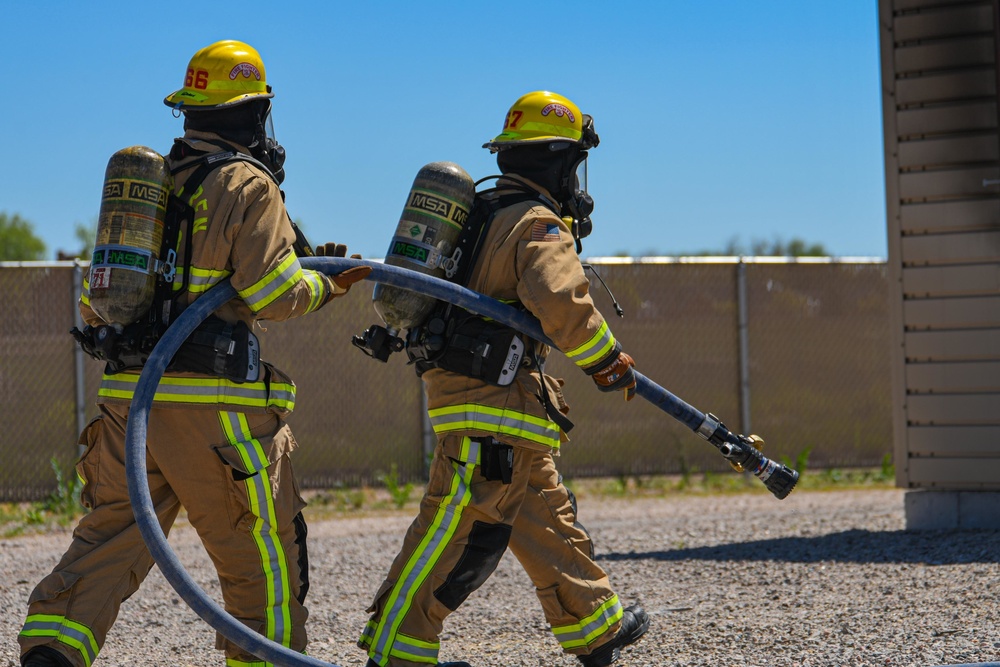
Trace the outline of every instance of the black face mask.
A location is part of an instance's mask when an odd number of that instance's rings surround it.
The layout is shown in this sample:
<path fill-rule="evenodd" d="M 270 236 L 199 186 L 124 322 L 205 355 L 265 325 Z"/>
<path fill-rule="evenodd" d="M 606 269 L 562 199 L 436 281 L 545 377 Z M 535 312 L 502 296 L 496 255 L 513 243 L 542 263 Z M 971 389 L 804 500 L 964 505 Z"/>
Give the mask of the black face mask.
<path fill-rule="evenodd" d="M 563 144 L 558 150 L 553 150 L 550 144 L 523 146 L 500 151 L 497 155 L 497 162 L 502 174 L 516 174 L 527 178 L 547 189 L 561 206 L 560 216 L 572 218 L 571 228 L 578 253 L 582 250 L 581 240 L 591 233 L 593 226 L 590 216 L 594 208 L 594 201 L 585 190 L 580 190 L 577 170 L 587 157 L 587 152 L 576 146 Z"/>
<path fill-rule="evenodd" d="M 259 142 L 253 147 L 251 147 L 251 154 L 267 166 L 270 170 L 279 186 L 285 178 L 285 173 L 283 166 L 286 156 L 285 149 L 272 138 L 266 137 L 263 142 Z"/>
<path fill-rule="evenodd" d="M 580 167 L 584 165 L 588 155 L 587 151 L 579 151 L 575 161 L 567 173 L 564 191 L 568 194 L 563 201 L 563 215 L 571 217 L 573 222 L 571 227 L 578 254 L 582 251 L 581 239 L 588 237 L 593 229 L 593 223 L 590 216 L 594 209 L 594 201 L 585 188 L 581 190 L 578 174 Z"/>
<path fill-rule="evenodd" d="M 185 129 L 216 133 L 224 139 L 247 147 L 253 157 L 262 162 L 274 177 L 279 186 L 284 179 L 285 149 L 274 139 L 273 126 L 270 115 L 271 109 L 270 99 L 262 99 L 228 108 L 200 111 L 190 109 L 185 112 Z"/>
<path fill-rule="evenodd" d="M 285 149 L 278 143 L 274 137 L 273 122 L 271 116 L 271 106 L 269 102 L 266 109 L 258 119 L 256 125 L 254 142 L 249 147 L 252 155 L 266 165 L 280 186 L 286 176 L 283 168 L 286 156 Z"/>

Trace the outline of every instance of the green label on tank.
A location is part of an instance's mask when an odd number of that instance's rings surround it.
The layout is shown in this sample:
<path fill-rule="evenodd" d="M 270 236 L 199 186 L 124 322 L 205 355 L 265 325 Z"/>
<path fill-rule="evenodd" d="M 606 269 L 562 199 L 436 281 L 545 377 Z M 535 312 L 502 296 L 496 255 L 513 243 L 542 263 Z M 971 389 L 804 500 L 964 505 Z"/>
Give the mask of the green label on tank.
<path fill-rule="evenodd" d="M 423 247 L 401 241 L 394 241 L 391 254 L 413 259 L 423 263 L 427 262 L 429 254 L 429 250 Z"/>
<path fill-rule="evenodd" d="M 119 268 L 124 268 L 144 273 L 149 273 L 151 258 L 151 254 L 137 251 L 133 248 L 110 246 L 103 246 L 94 250 L 92 264 L 96 266 L 107 266 Z"/>

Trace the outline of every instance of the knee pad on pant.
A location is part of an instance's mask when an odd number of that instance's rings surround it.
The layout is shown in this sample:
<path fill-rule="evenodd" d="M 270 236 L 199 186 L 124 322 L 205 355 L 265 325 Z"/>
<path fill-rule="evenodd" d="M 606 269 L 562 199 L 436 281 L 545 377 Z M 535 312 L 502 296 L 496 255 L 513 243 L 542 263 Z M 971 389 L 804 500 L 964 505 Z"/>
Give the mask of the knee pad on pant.
<path fill-rule="evenodd" d="M 434 593 L 435 597 L 451 611 L 455 611 L 473 591 L 479 588 L 494 571 L 507 547 L 511 532 L 511 526 L 503 524 L 492 524 L 476 521 L 468 537 L 468 542 L 462 555 L 444 583 Z"/>
<path fill-rule="evenodd" d="M 300 604 L 304 604 L 309 587 L 309 567 L 307 545 L 307 524 L 301 511 L 293 519 L 296 537 L 295 542 L 298 547 L 298 562 L 300 573 L 300 585 L 298 594 L 296 598 Z"/>

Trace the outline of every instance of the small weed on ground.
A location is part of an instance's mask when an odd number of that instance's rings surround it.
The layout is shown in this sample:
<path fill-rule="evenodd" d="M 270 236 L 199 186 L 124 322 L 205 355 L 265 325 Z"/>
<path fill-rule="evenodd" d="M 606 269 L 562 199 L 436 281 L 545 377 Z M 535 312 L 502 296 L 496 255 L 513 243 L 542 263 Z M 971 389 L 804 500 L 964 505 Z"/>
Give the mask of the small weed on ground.
<path fill-rule="evenodd" d="M 586 478 L 564 479 L 565 484 L 579 497 L 649 498 L 683 494 L 705 495 L 754 492 L 768 493 L 764 486 L 749 473 L 700 471 L 686 468 L 679 475 L 622 475 L 611 478 Z M 383 486 L 343 486 L 305 492 L 307 519 L 311 521 L 335 517 L 409 513 L 415 512 L 414 506 L 423 493 L 423 487 L 410 482 L 400 484 L 396 467 L 392 466 L 389 472 L 378 477 Z M 52 461 L 58 487 L 47 499 L 33 503 L 0 503 L 0 538 L 70 527 L 85 511 L 78 501 L 83 482 L 74 475 L 65 475 L 55 461 Z M 794 492 L 863 489 L 894 488 L 895 471 L 890 456 L 886 455 L 879 468 L 807 470 L 807 448 L 795 458 L 795 469 L 800 470 L 800 478 Z"/>
<path fill-rule="evenodd" d="M 63 471 L 54 457 L 50 461 L 56 480 L 56 490 L 43 500 L 31 503 L 0 503 L 0 537 L 10 537 L 31 532 L 45 532 L 49 529 L 57 527 L 65 528 L 71 525 L 86 511 L 80 503 L 80 496 L 83 486 L 83 480 L 78 477 L 72 468 L 67 472 Z"/>

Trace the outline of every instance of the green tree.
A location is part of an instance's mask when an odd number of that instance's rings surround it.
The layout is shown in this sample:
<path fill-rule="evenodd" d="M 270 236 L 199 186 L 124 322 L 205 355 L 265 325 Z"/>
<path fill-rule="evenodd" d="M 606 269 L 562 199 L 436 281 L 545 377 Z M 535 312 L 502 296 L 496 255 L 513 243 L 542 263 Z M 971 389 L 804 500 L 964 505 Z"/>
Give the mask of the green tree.
<path fill-rule="evenodd" d="M 755 240 L 751 247 L 751 254 L 759 256 L 812 257 L 821 257 L 829 255 L 821 243 L 809 243 L 802 239 L 794 238 L 785 243 L 779 237 L 771 241 Z"/>
<path fill-rule="evenodd" d="M 17 214 L 9 215 L 5 212 L 0 212 L 0 261 L 27 261 L 43 259 L 46 252 L 45 243 L 35 235 L 33 225 L 28 221 L 22 218 Z"/>
<path fill-rule="evenodd" d="M 97 220 L 95 217 L 90 225 L 80 222 L 76 222 L 74 230 L 74 235 L 80 246 L 80 251 L 74 255 L 79 259 L 84 260 L 90 260 L 92 256 L 95 245 L 97 225 Z"/>

